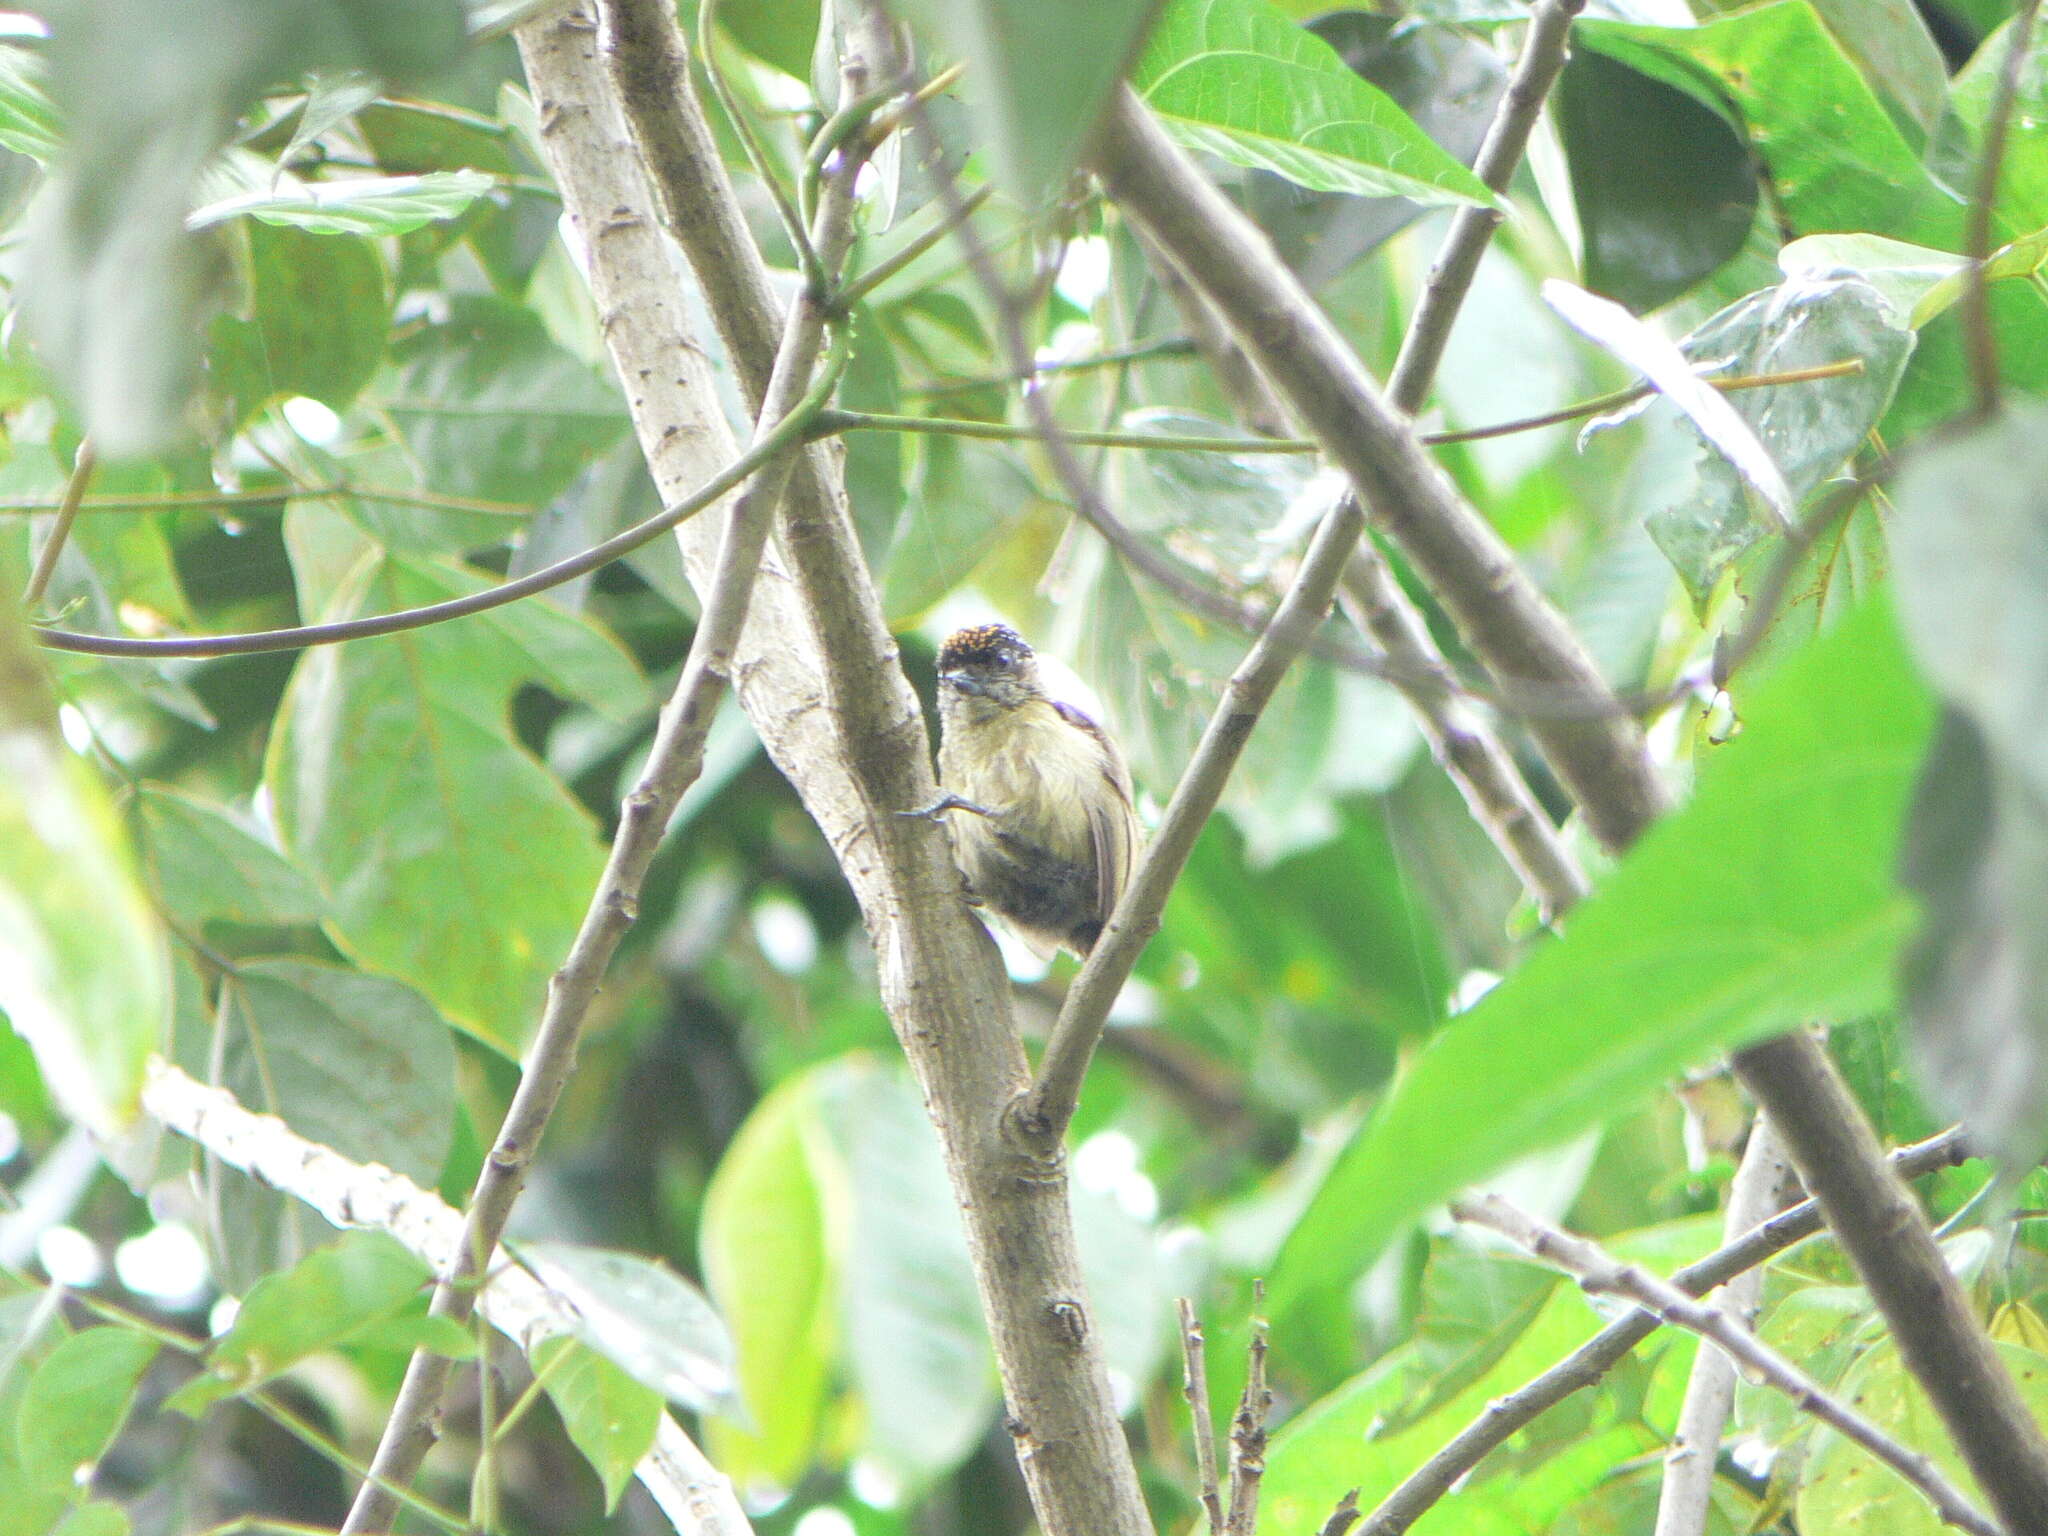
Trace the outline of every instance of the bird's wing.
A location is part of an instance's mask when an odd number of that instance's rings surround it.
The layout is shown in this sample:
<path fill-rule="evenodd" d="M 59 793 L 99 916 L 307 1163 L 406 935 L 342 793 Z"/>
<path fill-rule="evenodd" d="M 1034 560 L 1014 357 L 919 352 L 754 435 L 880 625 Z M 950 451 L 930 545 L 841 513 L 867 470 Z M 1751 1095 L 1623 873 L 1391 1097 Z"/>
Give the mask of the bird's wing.
<path fill-rule="evenodd" d="M 1095 721 L 1069 703 L 1055 702 L 1055 708 L 1064 719 L 1087 735 L 1096 744 L 1103 774 L 1115 793 L 1109 799 L 1091 803 L 1089 821 L 1097 881 L 1096 920 L 1106 925 L 1126 885 L 1134 859 L 1137 834 L 1132 786 L 1128 771 L 1116 745 Z"/>

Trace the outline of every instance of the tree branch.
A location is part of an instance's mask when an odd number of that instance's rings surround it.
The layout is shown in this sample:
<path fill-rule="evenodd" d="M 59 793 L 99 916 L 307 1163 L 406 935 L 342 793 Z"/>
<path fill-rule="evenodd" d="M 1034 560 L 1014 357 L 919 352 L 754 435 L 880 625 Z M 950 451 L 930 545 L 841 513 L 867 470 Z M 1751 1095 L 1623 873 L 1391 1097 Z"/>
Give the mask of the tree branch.
<path fill-rule="evenodd" d="M 441 1271 L 430 1311 L 464 1322 L 574 1063 L 584 1021 L 618 944 L 636 917 L 641 886 L 678 802 L 702 769 L 704 747 L 720 698 L 726 690 L 766 542 L 799 448 L 788 438 L 733 504 L 683 671 L 661 716 L 642 776 L 624 802 L 610 855 L 565 961 L 551 980 L 546 1008 L 512 1100 L 471 1196 L 455 1261 Z M 438 1434 L 437 1421 L 453 1362 L 422 1347 L 414 1352 L 371 1466 L 375 1477 L 361 1486 L 343 1529 L 346 1534 L 388 1531 L 398 1511 L 386 1485 L 408 1485 Z M 802 404 L 825 339 L 824 315 L 817 304 L 800 300 L 789 315 L 760 410 L 755 444 L 772 439 Z M 851 161 L 827 184 L 845 191 L 821 204 L 813 242 L 828 261 L 851 239 L 834 226 L 847 226 L 856 162 Z"/>
<path fill-rule="evenodd" d="M 1361 1527 L 1359 1536 L 1400 1536 L 1488 1455 L 1540 1415 L 1578 1391 L 1591 1387 L 1661 1325 L 1659 1318 L 1638 1309 L 1615 1321 L 1562 1361 L 1511 1392 L 1490 1402 L 1480 1415 L 1389 1494 Z M 1700 1296 L 1823 1229 L 1819 1203 L 1807 1198 L 1672 1276 L 1674 1285 Z M 1961 1163 L 1969 1155 L 1959 1128 L 1894 1152 L 1889 1163 L 1903 1179 Z"/>
<path fill-rule="evenodd" d="M 1694 1359 L 1673 1440 L 1668 1448 L 1654 1536 L 1705 1536 L 1720 1442 L 1734 1402 L 1737 1375 L 1731 1357 L 1717 1350 L 1699 1350 Z M 1767 1115 L 1754 1118 L 1743 1157 L 1730 1187 L 1724 1219 L 1724 1236 L 1731 1241 L 1776 1212 L 1792 1173 Z M 1746 1332 L 1753 1327 L 1762 1292 L 1762 1271 L 1753 1268 L 1727 1284 L 1721 1306 Z"/>
<path fill-rule="evenodd" d="M 1095 168 L 1121 206 L 1143 223 L 1215 304 L 1299 417 L 1351 477 L 1457 623 L 1474 654 L 1500 682 L 1533 680 L 1598 705 L 1580 718 L 1532 715 L 1528 726 L 1599 840 L 1623 849 L 1662 811 L 1668 799 L 1649 762 L 1640 731 L 1622 712 L 1579 642 L 1488 524 L 1429 463 L 1409 424 L 1383 401 L 1357 358 L 1255 228 L 1209 184 L 1127 91 L 1118 96 L 1095 152 Z M 2021 1530 L 2048 1508 L 2048 1450 L 1917 1212 L 1896 1188 L 1900 1224 L 1884 1229 L 1837 1226 L 1842 1242 L 2000 1517 Z M 1815 1041 L 1797 1033 L 1733 1057 L 1740 1078 L 1784 1134 L 1808 1186 L 1845 1211 L 1860 1207 L 1854 1193 L 1891 1182 L 1867 1124 Z M 1856 1166 L 1802 1152 L 1805 1144 L 1834 1146 Z M 1914 1301 L 1939 1293 L 1938 1306 Z"/>
<path fill-rule="evenodd" d="M 1794 1365 L 1758 1339 L 1721 1309 L 1709 1306 L 1638 1265 L 1621 1262 L 1594 1243 L 1543 1222 L 1490 1193 L 1478 1199 L 1453 1201 L 1450 1211 L 1455 1218 L 1499 1232 L 1540 1259 L 1574 1275 L 1585 1291 L 1619 1296 L 1710 1341 L 1765 1384 L 1791 1398 L 1800 1407 L 1870 1453 L 1922 1491 L 1944 1521 L 1979 1536 L 2005 1536 L 1998 1526 L 1979 1512 L 1940 1473 L 1930 1457 L 1898 1443 L 1862 1415 L 1829 1395 Z"/>
<path fill-rule="evenodd" d="M 191 1140 L 213 1156 L 314 1209 L 337 1227 L 386 1231 L 437 1272 L 445 1272 L 462 1252 L 464 1217 L 435 1195 L 383 1166 L 356 1164 L 329 1148 L 296 1135 L 280 1118 L 247 1110 L 227 1090 L 200 1082 L 159 1057 L 149 1065 L 142 1096 L 143 1109 L 167 1128 Z M 751 1529 L 731 1486 L 669 1415 L 664 1412 L 654 1448 L 635 1471 L 676 1529 L 687 1536 L 747 1536 Z M 579 1318 L 574 1305 L 517 1262 L 498 1263 L 477 1289 L 476 1305 L 483 1318 L 529 1354 L 545 1339 L 575 1335 Z"/>
<path fill-rule="evenodd" d="M 1110 1391 L 1076 1256 L 1063 1167 L 1005 1138 L 1001 1111 L 1025 1085 L 1025 1059 L 1008 1011 L 1008 983 L 995 948 L 965 904 L 941 828 L 892 813 L 930 803 L 935 794 L 923 717 L 901 668 L 839 494 L 837 451 L 826 444 L 809 449 L 794 476 L 778 538 L 795 573 L 786 598 L 802 611 L 786 640 L 822 706 L 800 743 L 749 707 L 772 751 L 817 818 L 859 901 L 877 957 L 884 1003 L 930 1104 L 965 1220 L 969 1249 L 1005 1388 L 1009 1425 L 1037 1515 L 1048 1536 L 1142 1536 L 1151 1529 Z M 671 7 L 656 0 L 607 0 L 603 59 L 667 221 L 695 271 L 744 393 L 760 389 L 777 310 L 696 101 Z M 622 323 L 606 330 L 625 377 L 667 365 Z M 643 206 L 615 167 L 591 167 L 585 203 L 609 174 L 602 210 Z M 666 425 L 652 396 L 633 404 L 644 445 Z M 593 288 L 621 240 L 592 253 Z M 748 699 L 747 662 L 741 661 L 742 698 Z M 657 236 L 632 230 L 634 248 Z"/>
<path fill-rule="evenodd" d="M 96 455 L 90 437 L 80 441 L 71 472 L 51 528 L 39 552 L 22 598 L 23 610 L 33 610 L 45 593 L 67 541 L 96 466 Z"/>

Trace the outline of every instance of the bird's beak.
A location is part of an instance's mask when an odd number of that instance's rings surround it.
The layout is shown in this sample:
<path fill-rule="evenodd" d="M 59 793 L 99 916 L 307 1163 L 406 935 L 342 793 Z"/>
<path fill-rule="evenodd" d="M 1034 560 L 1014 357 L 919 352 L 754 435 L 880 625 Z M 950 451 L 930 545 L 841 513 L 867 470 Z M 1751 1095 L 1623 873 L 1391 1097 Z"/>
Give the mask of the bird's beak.
<path fill-rule="evenodd" d="M 949 670 L 939 674 L 939 682 L 961 692 L 982 696 L 986 696 L 986 690 L 983 684 L 963 671 L 957 670 Z"/>

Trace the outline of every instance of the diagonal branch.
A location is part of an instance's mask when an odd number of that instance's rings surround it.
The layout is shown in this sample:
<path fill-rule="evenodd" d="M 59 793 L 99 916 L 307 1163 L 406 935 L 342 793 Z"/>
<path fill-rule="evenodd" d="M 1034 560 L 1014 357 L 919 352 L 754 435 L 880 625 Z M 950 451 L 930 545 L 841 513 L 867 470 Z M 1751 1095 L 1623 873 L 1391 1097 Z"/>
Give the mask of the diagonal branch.
<path fill-rule="evenodd" d="M 1945 1521 L 1977 1536 L 2005 1536 L 1998 1526 L 1974 1509 L 1926 1455 L 1898 1443 L 1857 1411 L 1829 1395 L 1799 1369 L 1720 1308 L 1709 1306 L 1643 1267 L 1618 1260 L 1591 1241 L 1551 1226 L 1490 1193 L 1477 1200 L 1452 1202 L 1451 1212 L 1457 1219 L 1497 1231 L 1538 1258 L 1574 1276 L 1586 1292 L 1618 1296 L 1714 1343 L 1733 1361 L 1881 1461 L 1921 1491 Z"/>
<path fill-rule="evenodd" d="M 1529 730 L 1603 845 L 1624 849 L 1664 810 L 1668 797 L 1650 764 L 1639 728 L 1623 714 L 1578 639 L 1487 522 L 1426 459 L 1409 422 L 1385 403 L 1356 356 L 1246 217 L 1215 190 L 1126 90 L 1113 104 L 1108 129 L 1098 137 L 1094 167 L 1124 211 L 1139 219 L 1213 302 L 1297 415 L 1347 472 L 1460 628 L 1469 647 L 1499 683 L 1531 681 L 1611 706 L 1574 718 L 1531 716 Z M 1739 1077 L 1784 1134 L 1806 1184 L 1823 1200 L 1846 1250 L 1993 1506 L 2014 1529 L 2026 1529 L 2048 1505 L 2048 1448 L 1917 1211 L 1883 1164 L 1874 1134 L 1818 1043 L 1797 1032 L 1733 1057 Z"/>
<path fill-rule="evenodd" d="M 1493 1400 L 1479 1415 L 1382 1500 L 1360 1529 L 1359 1536 L 1399 1536 L 1443 1497 L 1485 1457 L 1550 1408 L 1595 1383 L 1662 1324 L 1653 1314 L 1636 1310 L 1610 1324 L 1572 1354 L 1513 1391 Z M 1700 1296 L 1821 1230 L 1824 1222 L 1817 1202 L 1810 1199 L 1789 1208 L 1672 1276 L 1673 1284 Z M 1902 1179 L 1960 1164 L 1968 1155 L 1960 1130 L 1953 1129 L 1893 1153 L 1889 1162 Z"/>

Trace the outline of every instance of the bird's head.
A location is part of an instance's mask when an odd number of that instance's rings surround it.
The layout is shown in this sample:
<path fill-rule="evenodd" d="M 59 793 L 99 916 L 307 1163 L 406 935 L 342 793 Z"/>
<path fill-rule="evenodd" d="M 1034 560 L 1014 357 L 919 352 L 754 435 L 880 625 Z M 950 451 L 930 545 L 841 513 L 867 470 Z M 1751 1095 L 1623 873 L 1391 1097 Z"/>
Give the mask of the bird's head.
<path fill-rule="evenodd" d="M 936 671 L 943 701 L 965 704 L 979 700 L 982 708 L 1012 708 L 1044 695 L 1033 651 L 1013 629 L 998 623 L 959 629 L 947 639 L 939 652 Z"/>

